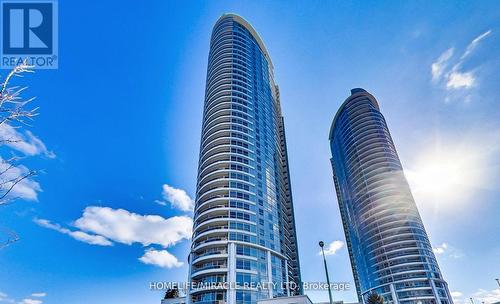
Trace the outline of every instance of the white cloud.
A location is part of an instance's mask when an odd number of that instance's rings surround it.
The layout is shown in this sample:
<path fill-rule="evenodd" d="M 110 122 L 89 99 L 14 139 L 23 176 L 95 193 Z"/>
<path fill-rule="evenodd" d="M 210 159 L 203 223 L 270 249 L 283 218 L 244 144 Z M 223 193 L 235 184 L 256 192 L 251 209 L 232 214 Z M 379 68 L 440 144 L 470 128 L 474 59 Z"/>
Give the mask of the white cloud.
<path fill-rule="evenodd" d="M 91 232 L 100 235 L 116 242 L 127 244 L 138 243 L 148 246 L 151 244 L 157 244 L 166 247 L 173 245 L 180 241 L 191 237 L 193 223 L 191 218 L 186 216 L 177 216 L 166 218 L 156 215 L 144 215 L 136 214 L 123 209 L 114 209 L 107 207 L 90 206 L 85 209 L 83 215 L 74 222 L 74 226 L 84 231 Z"/>
<path fill-rule="evenodd" d="M 143 256 L 139 259 L 142 263 L 155 265 L 164 268 L 182 267 L 183 263 L 178 261 L 176 257 L 165 250 L 156 250 L 151 248 L 146 250 Z"/>
<path fill-rule="evenodd" d="M 90 244 L 94 245 L 107 246 L 111 246 L 114 244 L 107 239 L 99 235 L 91 235 L 87 233 L 80 231 L 72 231 L 66 228 L 61 227 L 59 224 L 54 224 L 47 220 L 43 219 L 35 219 L 34 222 L 43 227 L 57 231 L 61 233 L 66 234 L 77 240 Z M 32 296 L 36 297 L 40 297 L 40 294 L 33 294 Z"/>
<path fill-rule="evenodd" d="M 26 299 L 24 299 L 20 302 L 18 303 L 23 304 L 42 304 L 43 302 L 42 300 L 36 299 L 24 298 Z"/>
<path fill-rule="evenodd" d="M 20 165 L 14 166 L 10 162 L 13 160 L 6 160 L 0 157 L 0 172 L 2 172 L 0 182 L 3 183 L 0 187 L 0 197 L 4 194 L 15 184 L 8 194 L 5 198 L 10 199 L 19 198 L 34 201 L 38 201 L 38 192 L 41 192 L 40 185 L 31 178 L 18 179 L 28 174 L 30 170 L 24 166 Z M 43 142 L 29 131 L 22 132 L 6 123 L 0 124 L 0 146 L 6 146 L 27 156 L 43 155 L 49 158 L 55 158 L 55 154 L 47 149 Z M 19 181 L 16 185 L 14 181 Z"/>
<path fill-rule="evenodd" d="M 452 246 L 447 243 L 443 243 L 440 245 L 432 248 L 435 255 L 439 255 L 445 257 L 450 257 L 456 259 L 462 258 L 464 255 L 461 250 L 458 249 Z"/>
<path fill-rule="evenodd" d="M 335 255 L 339 249 L 340 250 L 344 246 L 344 242 L 339 240 L 334 240 L 336 241 L 331 242 L 328 246 L 324 251 L 325 255 Z M 321 251 L 318 253 L 321 254 Z"/>
<path fill-rule="evenodd" d="M 431 64 L 432 81 L 448 91 L 459 90 L 463 91 L 468 90 L 477 85 L 477 80 L 476 71 L 472 70 L 464 71 L 462 68 L 463 64 L 483 40 L 493 32 L 488 30 L 475 38 L 470 42 L 461 56 L 452 62 L 452 58 L 454 53 L 454 48 L 449 48 L 438 57 L 436 61 Z M 472 96 L 468 95 L 462 99 L 470 101 L 471 97 Z M 444 101 L 449 101 L 451 96 L 447 96 Z M 453 65 L 450 66 L 451 62 Z"/>
<path fill-rule="evenodd" d="M 29 298 L 25 298 L 17 303 L 20 304 L 41 304 L 44 302 L 40 299 L 32 299 L 32 297 L 38 298 L 42 298 L 46 296 L 47 295 L 44 291 L 40 293 L 31 293 L 33 294 Z M 15 299 L 9 298 L 7 294 L 2 292 L 0 292 L 0 302 L 5 303 L 16 303 Z"/>
<path fill-rule="evenodd" d="M 433 247 L 433 252 L 437 255 L 439 255 L 444 254 L 448 247 L 448 244 L 444 243 L 439 246 L 435 247 Z"/>
<path fill-rule="evenodd" d="M 29 131 L 25 131 L 24 134 L 20 132 L 15 128 L 5 123 L 0 126 L 0 140 L 4 141 L 3 143 L 11 148 L 16 150 L 28 156 L 43 155 L 49 158 L 55 158 L 56 156 L 53 152 L 48 150 L 43 142 Z"/>
<path fill-rule="evenodd" d="M 29 169 L 22 165 L 14 166 L 9 163 L 0 156 L 0 172 L 4 172 L 1 175 L 0 182 L 4 184 L 0 188 L 0 192 L 2 196 L 7 190 L 11 188 L 15 182 L 14 181 L 25 175 L 29 174 Z M 12 188 L 7 197 L 8 198 L 21 198 L 26 200 L 37 201 L 38 199 L 38 192 L 42 191 L 39 183 L 28 177 L 21 180 Z"/>
<path fill-rule="evenodd" d="M 474 74 L 471 72 L 454 72 L 454 71 L 449 73 L 448 78 L 446 85 L 447 88 L 450 89 L 470 88 L 474 85 L 476 80 Z"/>
<path fill-rule="evenodd" d="M 5 303 L 15 303 L 14 299 L 9 298 L 7 294 L 3 292 L 0 291 L 0 302 Z"/>
<path fill-rule="evenodd" d="M 172 246 L 181 241 L 191 237 L 193 222 L 191 217 L 185 216 L 177 216 L 166 218 L 156 215 L 142 215 L 130 212 L 123 209 L 114 209 L 107 207 L 90 206 L 84 209 L 82 216 L 71 224 L 80 230 L 73 231 L 60 225 L 44 219 L 35 219 L 34 221 L 39 225 L 46 228 L 51 229 L 70 236 L 77 240 L 93 245 L 110 246 L 115 242 L 130 245 L 136 243 L 140 243 L 145 246 L 154 245 L 159 245 L 165 248 Z M 139 260 L 143 263 L 155 265 L 166 268 L 179 267 L 184 264 L 178 261 L 176 257 L 164 250 L 156 250 L 150 247 Z M 34 293 L 31 297 L 36 297 Z"/>
<path fill-rule="evenodd" d="M 163 198 L 171 203 L 173 207 L 177 208 L 183 211 L 192 211 L 194 208 L 194 200 L 190 198 L 188 194 L 184 190 L 175 188 L 167 184 L 164 184 L 162 194 Z"/>
<path fill-rule="evenodd" d="M 459 298 L 463 296 L 463 293 L 458 291 L 454 291 L 450 292 L 450 293 L 452 297 L 452 298 L 456 299 L 454 298 Z"/>
<path fill-rule="evenodd" d="M 433 63 L 432 63 L 431 67 L 432 77 L 434 81 L 439 80 L 442 75 L 444 70 L 447 66 L 449 60 L 452 56 L 454 52 L 454 48 L 449 48 L 449 49 L 442 53 L 437 60 Z"/>
<path fill-rule="evenodd" d="M 472 41 L 467 47 L 466 50 L 462 56 L 461 59 L 463 59 L 470 55 L 480 42 L 484 39 L 491 34 L 491 32 L 493 31 L 489 30 L 480 35 L 474 39 Z"/>
<path fill-rule="evenodd" d="M 473 298 L 477 299 L 480 302 L 489 303 L 493 303 L 500 302 L 500 288 L 498 288 L 490 291 L 483 289 L 479 289 L 478 292 L 474 293 Z"/>
<path fill-rule="evenodd" d="M 166 206 L 168 204 L 164 201 L 160 200 L 154 200 L 154 202 L 162 206 Z"/>
<path fill-rule="evenodd" d="M 470 298 L 472 298 L 475 303 L 496 303 L 500 302 L 500 288 L 490 290 L 480 289 L 471 295 L 465 296 L 462 292 L 458 291 L 454 291 L 450 292 L 454 303 L 463 304 L 470 304 Z"/>

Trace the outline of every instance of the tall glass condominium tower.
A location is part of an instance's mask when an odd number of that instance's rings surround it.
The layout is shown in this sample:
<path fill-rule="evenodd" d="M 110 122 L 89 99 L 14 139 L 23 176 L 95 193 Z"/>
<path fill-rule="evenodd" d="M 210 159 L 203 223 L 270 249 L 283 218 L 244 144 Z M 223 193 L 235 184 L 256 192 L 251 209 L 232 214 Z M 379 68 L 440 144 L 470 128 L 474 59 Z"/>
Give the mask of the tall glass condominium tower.
<path fill-rule="evenodd" d="M 331 162 L 333 169 L 334 181 L 359 299 L 365 303 L 369 294 L 375 292 L 384 297 L 386 303 L 403 304 L 453 304 L 447 285 L 442 276 L 405 176 L 385 120 L 374 97 L 363 89 L 351 89 L 351 96 L 347 98 L 338 111 L 333 121 L 329 137 L 332 155 Z"/>
<path fill-rule="evenodd" d="M 225 14 L 215 24 L 211 38 L 206 85 L 194 219 L 194 229 L 189 260 L 191 281 L 197 285 L 189 291 L 188 301 L 192 303 L 226 303 L 251 304 L 262 298 L 271 298 L 296 294 L 301 291 L 285 287 L 300 283 L 299 262 L 283 118 L 281 113 L 279 89 L 274 82 L 272 62 L 262 41 L 250 24 L 237 15 Z M 275 288 L 253 288 L 249 289 L 227 288 L 206 288 L 207 283 L 224 283 L 235 287 L 250 284 L 256 286 L 271 282 L 276 283 Z"/>

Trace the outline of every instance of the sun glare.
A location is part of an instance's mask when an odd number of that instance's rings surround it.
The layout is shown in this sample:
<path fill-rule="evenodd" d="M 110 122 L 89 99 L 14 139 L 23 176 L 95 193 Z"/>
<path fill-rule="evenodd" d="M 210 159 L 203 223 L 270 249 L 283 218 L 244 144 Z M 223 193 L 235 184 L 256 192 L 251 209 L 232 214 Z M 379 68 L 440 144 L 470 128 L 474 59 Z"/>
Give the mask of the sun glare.
<path fill-rule="evenodd" d="M 481 167 L 477 154 L 472 151 L 458 150 L 453 151 L 451 150 L 422 154 L 414 166 L 404 171 L 418 203 L 424 204 L 428 202 L 442 205 L 451 203 L 454 205 L 466 201 L 475 188 L 480 186 Z"/>
<path fill-rule="evenodd" d="M 415 191 L 420 191 L 439 196 L 442 196 L 455 190 L 454 188 L 462 184 L 466 184 L 467 177 L 466 170 L 460 166 L 460 164 L 449 162 L 451 161 L 443 161 L 433 160 L 425 165 L 416 172 L 415 171 L 416 176 L 417 188 Z"/>

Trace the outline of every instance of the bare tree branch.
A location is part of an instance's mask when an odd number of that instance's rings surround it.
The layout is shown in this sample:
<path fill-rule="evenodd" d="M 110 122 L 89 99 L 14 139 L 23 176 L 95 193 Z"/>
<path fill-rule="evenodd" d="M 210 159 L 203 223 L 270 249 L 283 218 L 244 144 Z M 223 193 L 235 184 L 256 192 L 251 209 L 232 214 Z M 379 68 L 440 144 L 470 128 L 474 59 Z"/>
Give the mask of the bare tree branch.
<path fill-rule="evenodd" d="M 24 60 L 21 64 L 15 67 L 7 76 L 4 81 L 2 85 L 2 88 L 0 92 L 0 98 L 4 99 L 3 98 L 3 97 L 7 91 L 8 85 L 12 77 L 16 76 L 21 77 L 22 77 L 22 73 L 28 72 L 29 73 L 33 73 L 33 67 L 35 66 L 31 66 L 27 64 L 27 60 Z M 3 99 L 0 103 L 0 108 L 1 108 L 3 104 Z"/>
<path fill-rule="evenodd" d="M 37 171 L 31 170 L 25 174 L 12 179 L 2 183 L 0 183 L 0 190 L 4 185 L 8 186 L 4 193 L 0 195 L 0 205 L 4 205 L 3 201 L 16 185 L 22 181 L 33 176 L 37 175 Z"/>
<path fill-rule="evenodd" d="M 17 233 L 16 232 L 9 229 L 4 228 L 0 228 L 0 231 L 1 229 L 6 236 L 7 234 L 7 240 L 2 242 L 0 245 L 0 250 L 16 242 L 20 239 Z"/>
<path fill-rule="evenodd" d="M 8 138 L 10 139 L 0 139 L 0 145 L 4 144 L 13 143 L 18 143 L 23 141 L 19 139 L 12 139 Z"/>
<path fill-rule="evenodd" d="M 0 85 L 0 129 L 5 128 L 0 134 L 0 146 L 14 147 L 16 146 L 11 144 L 19 144 L 23 142 L 23 137 L 17 138 L 12 133 L 12 129 L 17 129 L 28 125 L 38 114 L 38 107 L 28 109 L 27 107 L 35 98 L 24 99 L 21 95 L 28 87 L 10 86 L 11 80 L 15 77 L 22 77 L 26 73 L 33 73 L 33 66 L 28 65 L 26 60 L 13 69 L 5 78 Z M 22 182 L 29 179 L 39 172 L 27 169 L 18 163 L 24 158 L 16 155 L 6 158 L 0 157 L 0 206 L 4 206 L 9 204 L 19 198 L 19 196 L 12 195 L 15 188 Z M 0 227 L 0 233 L 7 235 L 7 241 L 0 241 L 0 250 L 19 240 L 19 236 L 13 231 Z"/>

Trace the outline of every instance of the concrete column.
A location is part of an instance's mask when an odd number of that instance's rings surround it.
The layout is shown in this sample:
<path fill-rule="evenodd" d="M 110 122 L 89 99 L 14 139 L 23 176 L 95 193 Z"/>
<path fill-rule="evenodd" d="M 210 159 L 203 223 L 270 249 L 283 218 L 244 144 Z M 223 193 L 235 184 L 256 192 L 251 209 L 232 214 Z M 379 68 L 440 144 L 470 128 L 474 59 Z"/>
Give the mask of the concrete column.
<path fill-rule="evenodd" d="M 192 262 L 192 254 L 191 252 L 188 256 L 188 277 L 187 281 L 189 283 L 187 284 L 191 284 L 191 280 Z M 191 297 L 190 295 L 191 287 L 192 286 L 188 285 L 188 287 L 186 290 L 186 304 L 191 304 Z"/>
<path fill-rule="evenodd" d="M 399 303 L 396 291 L 395 290 L 394 284 L 391 283 L 390 286 L 391 293 L 393 300 L 393 304 L 399 304 Z"/>
<path fill-rule="evenodd" d="M 270 284 L 271 286 L 272 280 L 272 269 L 271 256 L 271 252 L 269 251 L 267 251 L 267 267 L 268 277 L 268 281 Z M 269 294 L 269 298 L 273 298 L 273 292 L 272 288 L 269 288 L 268 290 Z"/>
<path fill-rule="evenodd" d="M 228 269 L 227 280 L 229 283 L 229 290 L 227 290 L 227 303 L 230 304 L 235 304 L 236 302 L 236 291 L 234 288 L 236 285 L 236 247 L 235 243 L 230 242 L 232 243 L 228 243 Z"/>
<path fill-rule="evenodd" d="M 439 296 L 435 283 L 433 279 L 430 279 L 431 286 L 435 297 L 436 303 L 436 304 L 440 304 Z"/>
<path fill-rule="evenodd" d="M 287 294 L 288 297 L 290 297 L 290 293 L 289 282 L 288 260 L 286 258 L 285 261 L 286 277 Z"/>
<path fill-rule="evenodd" d="M 449 303 L 453 304 L 454 302 L 448 287 L 448 284 L 444 283 L 443 283 L 445 287 L 446 292 L 448 297 Z"/>

